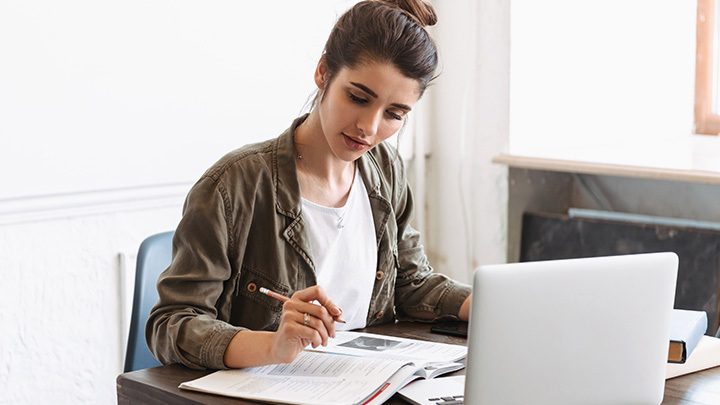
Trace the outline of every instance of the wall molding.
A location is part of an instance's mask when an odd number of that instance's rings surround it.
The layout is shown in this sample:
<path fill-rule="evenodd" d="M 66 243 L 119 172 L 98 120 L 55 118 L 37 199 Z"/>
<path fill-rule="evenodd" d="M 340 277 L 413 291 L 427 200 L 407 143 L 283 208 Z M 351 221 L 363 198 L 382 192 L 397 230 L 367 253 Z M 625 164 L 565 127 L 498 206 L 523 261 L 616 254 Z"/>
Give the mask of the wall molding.
<path fill-rule="evenodd" d="M 173 183 L 103 190 L 86 191 L 81 192 L 0 200 L 0 226 L 4 225 L 71 218 L 95 215 L 172 207 L 177 207 L 179 211 L 193 183 Z"/>

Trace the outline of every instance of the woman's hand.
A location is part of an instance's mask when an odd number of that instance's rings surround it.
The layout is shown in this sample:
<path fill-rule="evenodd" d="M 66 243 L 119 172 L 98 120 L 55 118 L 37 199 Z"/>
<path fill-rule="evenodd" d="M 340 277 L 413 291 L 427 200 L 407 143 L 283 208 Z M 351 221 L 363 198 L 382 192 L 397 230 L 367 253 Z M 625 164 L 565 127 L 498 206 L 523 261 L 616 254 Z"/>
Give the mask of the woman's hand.
<path fill-rule="evenodd" d="M 469 315 L 471 304 L 472 294 L 470 294 L 465 300 L 461 306 L 461 307 L 458 314 L 458 318 L 463 321 L 469 321 Z"/>
<path fill-rule="evenodd" d="M 277 331 L 273 332 L 244 330 L 236 333 L 229 343 L 224 355 L 224 364 L 230 368 L 238 368 L 260 366 L 272 364 L 292 362 L 302 350 L 311 343 L 314 349 L 321 345 L 326 346 L 330 337 L 335 337 L 334 316 L 339 317 L 342 313 L 341 309 L 332 302 L 322 288 L 317 285 L 295 293 L 283 306 L 281 321 Z"/>
<path fill-rule="evenodd" d="M 284 303 L 281 321 L 275 336 L 271 351 L 277 363 L 288 363 L 295 359 L 300 352 L 309 344 L 316 348 L 321 345 L 326 346 L 330 337 L 335 337 L 334 317 L 340 316 L 342 312 L 330 299 L 322 287 L 318 286 L 314 286 L 296 292 L 289 301 Z M 312 303 L 315 301 L 320 304 Z"/>

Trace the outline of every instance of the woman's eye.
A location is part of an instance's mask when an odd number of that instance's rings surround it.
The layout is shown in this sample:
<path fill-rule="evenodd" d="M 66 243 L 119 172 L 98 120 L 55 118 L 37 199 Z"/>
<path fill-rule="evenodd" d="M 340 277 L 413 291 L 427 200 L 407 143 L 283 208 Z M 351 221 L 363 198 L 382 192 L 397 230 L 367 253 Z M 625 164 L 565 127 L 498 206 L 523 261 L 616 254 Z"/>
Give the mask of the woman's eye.
<path fill-rule="evenodd" d="M 359 103 L 363 103 L 361 104 L 367 103 L 367 100 L 357 96 L 352 93 L 347 93 L 349 94 L 349 98 L 354 102 Z"/>
<path fill-rule="evenodd" d="M 401 115 L 394 113 L 390 111 L 387 111 L 387 114 L 392 118 L 396 120 L 401 120 L 404 118 Z"/>

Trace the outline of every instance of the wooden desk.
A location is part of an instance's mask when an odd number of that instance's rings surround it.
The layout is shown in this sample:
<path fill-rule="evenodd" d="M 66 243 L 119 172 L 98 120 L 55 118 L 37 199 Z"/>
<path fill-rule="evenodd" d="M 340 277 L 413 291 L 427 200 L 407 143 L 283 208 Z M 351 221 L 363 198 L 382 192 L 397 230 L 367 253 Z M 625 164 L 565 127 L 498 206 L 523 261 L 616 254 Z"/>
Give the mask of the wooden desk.
<path fill-rule="evenodd" d="M 180 365 L 169 365 L 121 374 L 117 379 L 118 404 L 220 404 L 237 405 L 254 403 L 249 401 L 182 390 L 176 387 L 182 382 L 198 378 L 210 373 L 210 371 L 199 371 L 190 369 Z M 720 405 L 720 366 L 716 368 L 667 380 L 665 388 L 665 396 L 662 404 L 671 405 Z M 401 323 L 385 325 L 364 329 L 365 332 L 382 334 L 416 339 L 437 341 L 445 343 L 464 344 L 466 339 L 430 333 L 428 324 Z M 385 403 L 393 405 L 408 404 L 396 395 Z M 464 370 L 457 373 L 463 374 Z"/>

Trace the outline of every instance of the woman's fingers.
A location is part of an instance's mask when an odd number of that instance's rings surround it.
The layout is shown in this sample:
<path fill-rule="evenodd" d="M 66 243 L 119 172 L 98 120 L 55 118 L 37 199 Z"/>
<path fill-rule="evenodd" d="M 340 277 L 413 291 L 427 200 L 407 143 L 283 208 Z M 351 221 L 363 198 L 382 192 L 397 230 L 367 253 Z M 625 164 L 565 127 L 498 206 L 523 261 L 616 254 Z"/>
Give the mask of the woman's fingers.
<path fill-rule="evenodd" d="M 336 305 L 332 301 L 322 287 L 316 285 L 296 292 L 292 297 L 294 299 L 296 298 L 302 301 L 308 302 L 317 301 L 320 305 L 326 309 L 331 316 L 339 316 L 342 314 L 342 310 Z"/>
<path fill-rule="evenodd" d="M 303 326 L 308 329 L 311 336 L 310 342 L 313 348 L 316 348 L 321 345 L 326 346 L 328 342 L 329 337 L 329 333 L 323 322 L 319 319 L 314 316 L 304 312 L 303 317 Z"/>
<path fill-rule="evenodd" d="M 272 356 L 280 363 L 288 363 L 294 360 L 301 351 L 310 344 L 317 348 L 320 338 L 317 332 L 299 323 L 291 317 L 284 314 L 279 327 L 277 331 L 274 335 L 274 342 L 272 346 Z"/>
<path fill-rule="evenodd" d="M 324 324 L 329 336 L 335 337 L 335 318 L 342 314 L 342 310 L 336 305 L 332 301 L 321 286 L 313 286 L 306 289 L 296 292 L 292 297 L 291 301 L 297 300 L 301 301 L 296 309 L 301 312 L 306 312 L 320 319 Z M 311 306 L 302 305 L 302 303 L 313 305 Z M 321 305 L 312 304 L 313 301 Z"/>
<path fill-rule="evenodd" d="M 284 303 L 280 325 L 277 332 L 275 348 L 275 354 L 286 361 L 292 361 L 303 348 L 309 345 L 315 348 L 321 345 L 326 346 L 330 337 L 335 337 L 335 321 L 333 317 L 341 315 L 342 311 L 330 299 L 322 288 L 318 286 L 314 286 L 295 293 L 289 300 Z"/>
<path fill-rule="evenodd" d="M 318 305 L 299 301 L 294 303 L 292 299 L 284 304 L 283 315 L 288 317 L 288 321 L 293 323 L 300 327 L 297 331 L 302 331 L 301 337 L 312 341 L 314 347 L 321 345 L 327 345 L 329 337 L 334 337 L 334 327 L 332 317 L 328 314 L 326 309 Z"/>

